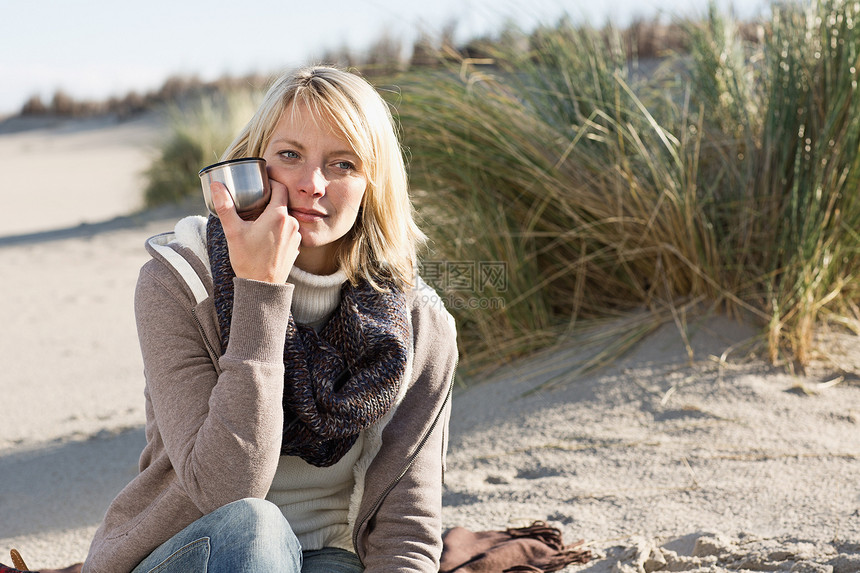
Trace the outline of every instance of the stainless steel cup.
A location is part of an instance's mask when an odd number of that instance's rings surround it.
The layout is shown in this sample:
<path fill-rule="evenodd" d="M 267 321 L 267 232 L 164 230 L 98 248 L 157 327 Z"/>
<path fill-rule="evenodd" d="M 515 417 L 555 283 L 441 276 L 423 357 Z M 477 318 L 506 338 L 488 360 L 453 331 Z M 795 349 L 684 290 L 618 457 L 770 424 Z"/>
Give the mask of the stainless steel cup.
<path fill-rule="evenodd" d="M 221 182 L 226 186 L 232 197 L 237 211 L 241 215 L 262 211 L 270 200 L 271 192 L 266 167 L 266 161 L 261 158 L 252 157 L 230 160 L 213 164 L 204 168 L 199 173 L 205 202 L 209 212 L 218 217 L 211 196 L 211 183 L 215 181 Z"/>

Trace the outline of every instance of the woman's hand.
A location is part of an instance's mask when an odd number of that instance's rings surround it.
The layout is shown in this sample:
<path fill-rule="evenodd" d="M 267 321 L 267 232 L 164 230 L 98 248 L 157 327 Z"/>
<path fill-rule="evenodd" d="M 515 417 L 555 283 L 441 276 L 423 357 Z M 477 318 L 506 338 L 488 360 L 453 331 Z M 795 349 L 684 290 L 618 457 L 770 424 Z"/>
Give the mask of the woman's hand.
<path fill-rule="evenodd" d="M 270 179 L 271 191 L 271 200 L 259 217 L 252 221 L 245 221 L 237 214 L 231 195 L 222 183 L 212 182 L 211 193 L 215 208 L 223 227 L 228 246 L 230 261 L 237 277 L 280 284 L 285 283 L 298 255 L 301 238 L 298 221 L 289 215 L 287 189 L 283 184 Z"/>

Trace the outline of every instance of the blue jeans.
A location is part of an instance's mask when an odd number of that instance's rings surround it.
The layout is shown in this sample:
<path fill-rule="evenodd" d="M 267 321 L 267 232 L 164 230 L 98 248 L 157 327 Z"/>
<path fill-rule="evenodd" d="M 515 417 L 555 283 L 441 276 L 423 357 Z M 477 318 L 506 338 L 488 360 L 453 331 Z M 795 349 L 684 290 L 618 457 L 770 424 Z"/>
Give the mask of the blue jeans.
<path fill-rule="evenodd" d="M 320 550 L 303 551 L 303 560 L 302 573 L 362 573 L 364 569 L 358 557 L 355 553 L 337 548 L 327 547 Z"/>
<path fill-rule="evenodd" d="M 363 569 L 356 555 L 348 551 L 332 548 L 302 552 L 298 539 L 277 506 L 264 500 L 248 498 L 228 504 L 197 520 L 158 547 L 137 566 L 132 573 L 273 573 L 361 573 Z"/>

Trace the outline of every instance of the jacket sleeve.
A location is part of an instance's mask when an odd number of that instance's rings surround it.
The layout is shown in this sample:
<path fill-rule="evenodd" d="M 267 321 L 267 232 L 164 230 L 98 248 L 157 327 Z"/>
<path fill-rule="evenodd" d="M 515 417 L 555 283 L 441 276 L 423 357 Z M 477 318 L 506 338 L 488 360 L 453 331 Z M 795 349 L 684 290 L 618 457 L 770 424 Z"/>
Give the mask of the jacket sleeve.
<path fill-rule="evenodd" d="M 284 368 L 282 355 L 293 287 L 236 279 L 230 343 L 215 367 L 196 313 L 213 312 L 211 296 L 196 306 L 177 285 L 177 278 L 159 261 L 150 261 L 142 269 L 135 295 L 135 312 L 146 378 L 146 390 L 159 433 L 182 488 L 202 513 L 206 514 L 232 501 L 246 497 L 265 497 L 277 466 L 283 421 L 282 402 Z M 217 339 L 207 343 L 218 348 Z"/>
<path fill-rule="evenodd" d="M 405 469 L 400 479 L 389 484 L 368 478 L 365 496 L 376 510 L 357 534 L 365 542 L 356 547 L 368 573 L 415 572 L 438 573 L 442 544 L 442 490 L 452 385 L 457 362 L 456 332 L 453 325 L 453 320 L 444 308 L 438 308 L 431 312 L 413 312 L 414 341 L 413 382 L 383 434 L 383 445 L 372 465 L 387 470 L 374 472 L 396 476 Z"/>

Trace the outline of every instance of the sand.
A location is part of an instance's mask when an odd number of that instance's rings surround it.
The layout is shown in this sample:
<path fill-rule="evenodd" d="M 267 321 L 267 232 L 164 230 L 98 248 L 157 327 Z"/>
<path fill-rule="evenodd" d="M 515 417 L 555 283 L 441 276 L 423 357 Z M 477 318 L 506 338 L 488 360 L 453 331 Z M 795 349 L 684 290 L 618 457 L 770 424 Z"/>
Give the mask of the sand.
<path fill-rule="evenodd" d="M 569 380 L 564 374 L 578 358 L 577 350 L 563 349 L 509 366 L 455 391 L 444 501 L 445 527 L 460 525 L 476 530 L 522 526 L 541 519 L 561 529 L 566 541 L 584 539 L 596 558 L 589 564 L 568 567 L 565 571 L 754 571 L 837 572 L 860 571 L 860 377 L 860 350 L 856 336 L 824 329 L 818 338 L 819 362 L 804 375 L 793 375 L 737 352 L 720 359 L 725 350 L 758 334 L 751 326 L 720 316 L 689 322 L 687 331 L 694 353 L 691 361 L 677 327 L 668 324 L 615 364 L 589 376 Z M 143 438 L 143 377 L 132 312 L 132 295 L 139 267 L 148 258 L 142 246 L 148 236 L 169 229 L 182 214 L 202 211 L 202 204 L 128 216 L 140 206 L 141 173 L 163 128 L 151 117 L 129 122 L 75 122 L 0 133 L 5 208 L 0 215 L 0 305 L 0 344 L 6 360 L 0 379 L 3 419 L 0 435 L 0 561 L 9 564 L 8 549 L 17 547 L 33 569 L 64 566 L 84 559 L 90 539 L 111 499 L 135 474 Z M 560 372 L 565 384 L 551 390 L 528 392 Z"/>
<path fill-rule="evenodd" d="M 143 173 L 155 153 L 153 145 L 163 133 L 163 122 L 150 115 L 123 122 L 111 117 L 74 120 L 37 119 L 25 122 L 12 119 L 0 123 L 0 149 L 3 167 L 0 179 L 4 208 L 0 210 L 0 236 L 14 235 L 65 228 L 85 223 L 99 223 L 119 215 L 125 215 L 142 207 Z"/>

